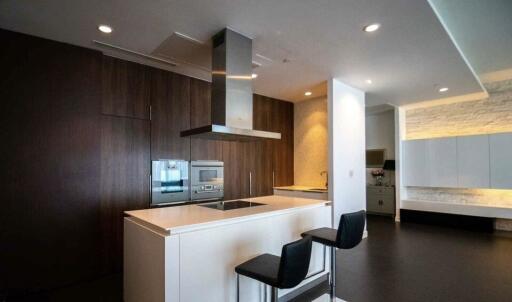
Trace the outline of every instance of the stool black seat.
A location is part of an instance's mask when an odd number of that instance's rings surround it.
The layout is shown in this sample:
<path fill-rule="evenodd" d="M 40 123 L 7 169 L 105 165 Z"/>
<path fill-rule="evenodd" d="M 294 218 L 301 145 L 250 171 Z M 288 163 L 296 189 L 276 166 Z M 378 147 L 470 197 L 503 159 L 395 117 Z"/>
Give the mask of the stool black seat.
<path fill-rule="evenodd" d="M 312 237 L 313 242 L 316 242 L 331 247 L 331 261 L 330 284 L 330 295 L 331 301 L 335 301 L 335 288 L 336 284 L 335 280 L 336 260 L 335 252 L 336 248 L 345 249 L 351 249 L 358 245 L 362 240 L 366 218 L 366 214 L 364 210 L 361 211 L 344 214 L 341 217 L 338 229 L 326 228 L 319 228 L 302 233 L 302 236 L 307 237 Z"/>
<path fill-rule="evenodd" d="M 317 242 L 332 247 L 343 249 L 350 249 L 358 245 L 362 239 L 366 219 L 365 210 L 352 213 L 344 214 L 341 217 L 338 229 L 326 228 L 321 228 L 308 231 L 301 234 L 304 236 L 311 236 L 314 242 Z"/>
<path fill-rule="evenodd" d="M 238 265 L 235 269 L 236 273 L 246 276 L 264 283 L 274 287 L 278 287 L 279 283 L 278 278 L 281 257 L 276 256 L 271 254 L 263 254 Z"/>
<path fill-rule="evenodd" d="M 277 301 L 277 289 L 293 288 L 303 281 L 307 274 L 309 267 L 311 255 L 312 239 L 310 236 L 305 236 L 301 239 L 287 244 L 282 247 L 281 257 L 270 254 L 263 254 L 247 261 L 239 265 L 234 269 L 237 274 L 237 302 L 239 299 L 239 275 L 243 275 L 261 282 L 272 287 L 271 301 Z"/>

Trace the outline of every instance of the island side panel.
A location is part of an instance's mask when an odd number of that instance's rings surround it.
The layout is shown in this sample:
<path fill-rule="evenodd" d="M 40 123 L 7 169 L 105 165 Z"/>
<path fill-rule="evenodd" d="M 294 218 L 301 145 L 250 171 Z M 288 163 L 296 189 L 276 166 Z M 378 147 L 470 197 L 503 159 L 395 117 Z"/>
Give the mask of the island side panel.
<path fill-rule="evenodd" d="M 279 256 L 284 244 L 300 239 L 300 234 L 305 231 L 321 227 L 329 227 L 331 223 L 331 206 L 322 206 L 308 209 L 302 209 L 284 214 L 267 217 L 186 233 L 180 234 L 180 301 L 196 301 L 223 302 L 236 301 L 236 275 L 234 271 L 235 266 L 263 253 L 271 253 Z M 260 283 L 241 276 L 241 301 L 260 301 L 262 293 Z M 323 248 L 315 244 L 310 271 L 315 272 L 322 270 L 323 260 Z M 286 294 L 288 290 L 279 291 L 279 296 Z M 328 266 L 328 258 L 325 265 Z"/>
<path fill-rule="evenodd" d="M 124 301 L 127 302 L 170 302 L 179 301 L 179 238 L 174 236 L 166 236 L 139 224 L 130 218 L 124 218 Z"/>

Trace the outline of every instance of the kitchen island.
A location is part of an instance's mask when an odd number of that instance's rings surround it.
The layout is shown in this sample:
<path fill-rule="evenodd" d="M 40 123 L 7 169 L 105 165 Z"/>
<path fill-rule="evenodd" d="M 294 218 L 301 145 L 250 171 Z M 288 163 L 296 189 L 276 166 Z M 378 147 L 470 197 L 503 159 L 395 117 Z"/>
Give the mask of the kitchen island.
<path fill-rule="evenodd" d="M 331 226 L 331 205 L 328 201 L 278 196 L 266 196 L 242 200 L 264 204 L 251 207 L 222 210 L 195 204 L 182 206 L 132 211 L 125 212 L 124 231 L 124 300 L 128 302 L 133 301 L 217 301 L 221 302 L 236 301 L 236 275 L 234 271 L 235 266 L 262 253 L 280 255 L 282 246 L 287 243 L 299 239 L 302 232 L 315 228 Z M 314 244 L 309 272 L 312 276 L 298 286 L 298 288 L 328 273 L 329 259 L 324 257 L 324 251 L 322 246 Z M 260 282 L 240 276 L 240 301 L 260 301 L 263 296 L 263 288 Z M 279 296 L 286 295 L 291 290 L 279 290 Z"/>

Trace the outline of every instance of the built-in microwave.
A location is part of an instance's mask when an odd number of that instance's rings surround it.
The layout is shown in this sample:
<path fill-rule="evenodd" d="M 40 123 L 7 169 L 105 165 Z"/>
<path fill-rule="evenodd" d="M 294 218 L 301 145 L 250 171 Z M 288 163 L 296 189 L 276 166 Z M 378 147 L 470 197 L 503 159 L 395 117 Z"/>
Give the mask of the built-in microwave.
<path fill-rule="evenodd" d="M 189 181 L 189 162 L 184 160 L 158 160 L 152 161 L 151 180 L 152 187 L 151 196 L 151 202 L 152 206 L 171 204 L 175 203 L 186 202 L 190 200 Z"/>
<path fill-rule="evenodd" d="M 224 178 L 223 174 L 224 170 L 224 165 L 223 161 L 207 160 L 201 161 L 191 161 L 191 200 L 195 201 L 210 200 L 218 200 L 224 198 Z"/>

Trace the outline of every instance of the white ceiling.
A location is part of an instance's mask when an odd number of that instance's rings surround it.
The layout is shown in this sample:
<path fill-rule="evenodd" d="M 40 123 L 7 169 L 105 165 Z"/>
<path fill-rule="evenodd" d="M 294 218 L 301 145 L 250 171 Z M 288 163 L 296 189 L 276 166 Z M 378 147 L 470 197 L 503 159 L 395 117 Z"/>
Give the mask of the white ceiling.
<path fill-rule="evenodd" d="M 440 98 L 437 86 L 446 86 L 451 89 L 441 97 L 447 97 L 482 91 L 481 87 L 457 50 L 426 0 L 238 0 L 157 0 L 151 1 L 129 0 L 94 0 L 84 1 L 74 0 L 60 1 L 2 0 L 0 4 L 0 27 L 92 48 L 98 48 L 90 42 L 95 39 L 147 54 L 151 54 L 176 31 L 206 42 L 215 33 L 227 26 L 254 38 L 253 51 L 272 60 L 260 60 L 263 65 L 255 70 L 259 75 L 253 85 L 256 93 L 293 101 L 304 100 L 304 91 L 318 89 L 311 97 L 318 97 L 327 78 L 336 77 L 350 85 L 368 92 L 371 97 L 368 101 L 369 105 L 384 103 L 401 104 Z M 209 80 L 208 72 L 183 63 L 177 67 L 168 69 Z M 362 31 L 363 26 L 375 22 L 382 23 L 380 31 L 368 34 Z M 109 36 L 97 31 L 97 24 L 110 24 L 115 31 Z M 364 82 L 369 78 L 373 80 L 372 86 Z"/>
<path fill-rule="evenodd" d="M 462 53 L 466 56 L 478 75 L 504 70 L 512 68 L 512 0 L 429 0 L 438 13 L 440 17 L 457 44 L 461 49 Z"/>

